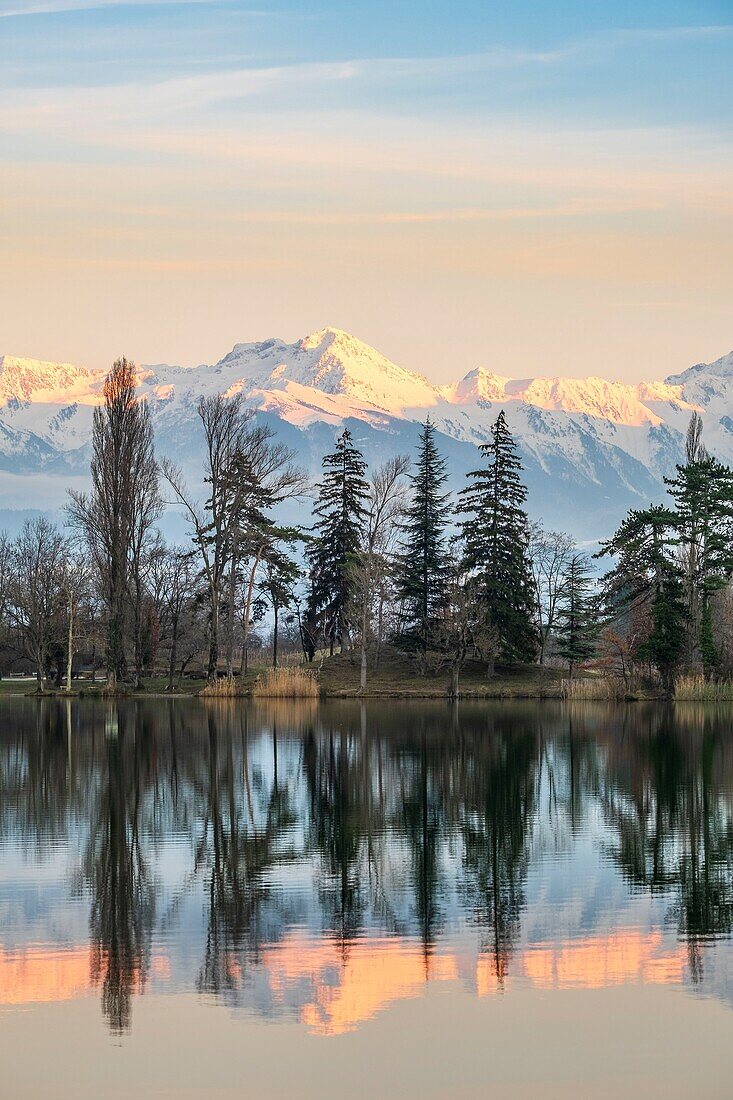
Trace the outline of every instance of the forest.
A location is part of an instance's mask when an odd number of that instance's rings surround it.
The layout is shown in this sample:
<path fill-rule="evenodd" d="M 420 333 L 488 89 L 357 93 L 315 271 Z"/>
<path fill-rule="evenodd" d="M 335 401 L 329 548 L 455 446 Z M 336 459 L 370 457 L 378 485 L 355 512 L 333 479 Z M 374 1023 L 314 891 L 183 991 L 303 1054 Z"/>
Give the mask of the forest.
<path fill-rule="evenodd" d="M 667 499 L 629 512 L 614 535 L 593 552 L 529 519 L 521 459 L 502 409 L 461 492 L 448 493 L 446 465 L 429 418 L 422 426 L 416 454 L 399 456 L 369 470 L 348 426 L 341 429 L 314 485 L 297 458 L 237 395 L 201 398 L 197 408 L 204 459 L 200 486 L 190 487 L 175 464 L 157 457 L 149 408 L 136 394 L 135 364 L 120 358 L 107 375 L 102 402 L 94 411 L 89 491 L 69 491 L 61 526 L 42 516 L 27 521 L 16 539 L 0 536 L 0 672 L 32 674 L 37 691 L 74 691 L 94 683 L 108 693 L 157 689 L 174 692 L 195 682 L 208 694 L 245 694 L 257 683 L 276 694 L 317 693 L 319 678 L 336 656 L 354 670 L 354 690 L 363 695 L 378 686 L 382 670 L 399 659 L 412 675 L 454 697 L 461 695 L 467 669 L 475 682 L 500 680 L 507 670 L 528 669 L 553 675 L 557 690 L 574 697 L 673 696 L 727 697 L 733 665 L 733 471 L 706 451 L 699 414 L 689 422 L 684 460 L 666 481 Z M 190 537 L 181 545 L 166 542 L 159 527 L 167 507 L 185 515 Z M 282 516 L 295 513 L 308 517 L 303 524 L 285 523 Z"/>

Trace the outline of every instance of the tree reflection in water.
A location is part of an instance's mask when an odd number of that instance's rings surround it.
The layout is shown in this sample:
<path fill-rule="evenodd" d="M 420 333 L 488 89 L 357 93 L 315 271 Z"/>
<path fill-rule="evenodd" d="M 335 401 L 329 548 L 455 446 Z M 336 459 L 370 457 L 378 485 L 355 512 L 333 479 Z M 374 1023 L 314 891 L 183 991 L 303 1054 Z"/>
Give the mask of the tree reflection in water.
<path fill-rule="evenodd" d="M 0 842 L 28 851 L 39 864 L 59 846 L 77 854 L 66 886 L 88 907 L 90 986 L 100 988 L 103 1012 L 115 1033 L 130 1028 L 133 999 L 154 977 L 156 953 L 174 952 L 180 986 L 237 1003 L 255 985 L 262 1011 L 314 1002 L 326 1021 L 345 968 L 383 986 L 362 995 L 370 1005 L 415 987 L 414 951 L 424 980 L 461 970 L 456 960 L 473 933 L 485 988 L 503 988 L 514 973 L 530 976 L 550 958 L 537 952 L 567 934 L 541 906 L 541 891 L 530 887 L 593 837 L 601 867 L 625 883 L 627 905 L 640 893 L 661 903 L 659 926 L 633 934 L 674 935 L 687 946 L 689 979 L 704 983 L 706 945 L 733 930 L 733 747 L 728 710 L 688 706 L 606 708 L 594 705 L 397 703 L 251 706 L 243 704 L 160 701 L 66 703 L 47 700 L 3 700 L 5 719 L 0 736 Z M 602 930 L 623 922 L 619 909 L 571 933 L 587 955 Z M 362 965 L 369 951 L 402 974 L 391 979 Z M 184 967 L 193 953 L 196 973 Z"/>

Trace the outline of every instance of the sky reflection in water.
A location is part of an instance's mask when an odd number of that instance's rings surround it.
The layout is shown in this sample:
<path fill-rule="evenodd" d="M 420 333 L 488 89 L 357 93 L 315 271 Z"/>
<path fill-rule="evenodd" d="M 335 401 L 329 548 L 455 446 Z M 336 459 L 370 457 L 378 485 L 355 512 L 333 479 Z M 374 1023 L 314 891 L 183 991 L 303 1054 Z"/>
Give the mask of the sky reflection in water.
<path fill-rule="evenodd" d="M 728 1011 L 733 1003 L 733 743 L 729 710 L 633 706 L 625 709 L 547 704 L 278 704 L 256 706 L 158 701 L 109 703 L 8 700 L 2 703 L 0 735 L 0 1022 L 5 1026 L 21 1008 L 33 1012 L 87 1000 L 117 1045 L 132 1042 L 145 1001 L 209 1012 L 218 1004 L 238 1027 L 267 1023 L 319 1038 L 368 1031 L 367 1023 L 438 991 L 460 996 L 464 1015 L 486 998 L 527 999 L 549 1014 L 563 991 L 643 990 L 662 986 L 689 993 L 687 1013 L 700 1012 L 700 993 Z M 444 1039 L 427 1029 L 426 1045 Z"/>

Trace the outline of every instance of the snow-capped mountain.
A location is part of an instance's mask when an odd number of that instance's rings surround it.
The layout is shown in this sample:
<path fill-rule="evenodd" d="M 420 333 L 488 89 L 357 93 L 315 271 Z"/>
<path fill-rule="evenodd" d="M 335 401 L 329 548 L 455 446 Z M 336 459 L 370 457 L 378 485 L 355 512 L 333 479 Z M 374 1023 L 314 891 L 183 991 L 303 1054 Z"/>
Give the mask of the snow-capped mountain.
<path fill-rule="evenodd" d="M 606 536 L 629 506 L 642 505 L 663 495 L 663 479 L 682 458 L 686 427 L 694 409 L 703 414 L 707 447 L 723 460 L 733 462 L 733 354 L 662 381 L 630 385 L 594 377 L 512 379 L 480 367 L 469 371 L 454 384 L 439 386 L 395 364 L 350 334 L 329 327 L 290 345 L 279 340 L 237 345 L 215 365 L 186 368 L 164 365 L 140 367 L 138 389 L 151 405 L 159 451 L 182 463 L 192 484 L 200 481 L 200 444 L 195 405 L 202 394 L 240 392 L 299 453 L 314 473 L 338 426 L 348 422 L 370 462 L 413 449 L 420 424 L 428 414 L 438 429 L 455 488 L 477 461 L 475 446 L 486 441 L 499 410 L 504 408 L 524 458 L 532 513 L 588 539 Z M 91 371 L 70 365 L 4 356 L 0 366 L 0 510 L 35 507 L 54 508 L 63 500 L 65 486 L 83 481 L 87 469 L 93 409 L 101 400 L 106 367 Z"/>

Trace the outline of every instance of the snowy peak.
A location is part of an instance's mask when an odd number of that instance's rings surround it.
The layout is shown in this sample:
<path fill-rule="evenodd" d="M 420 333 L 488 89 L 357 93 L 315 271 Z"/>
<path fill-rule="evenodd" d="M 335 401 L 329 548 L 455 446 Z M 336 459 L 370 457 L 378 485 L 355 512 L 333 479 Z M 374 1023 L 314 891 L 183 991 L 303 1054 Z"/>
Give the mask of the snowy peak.
<path fill-rule="evenodd" d="M 526 379 L 512 379 L 479 369 L 470 372 L 456 385 L 443 388 L 442 392 L 448 401 L 458 404 L 481 402 L 508 405 L 514 403 L 528 405 L 538 409 L 598 418 L 618 425 L 637 426 L 648 423 L 656 424 L 661 420 L 653 407 L 656 402 L 684 402 L 682 386 L 665 383 L 643 383 L 632 385 L 608 381 L 592 375 L 581 379 L 554 377 L 537 377 Z"/>
<path fill-rule="evenodd" d="M 68 363 L 56 363 L 5 355 L 0 358 L 0 405 L 6 405 L 11 402 L 40 402 L 56 404 L 66 404 L 72 398 L 87 392 L 94 379 L 92 372 Z"/>
<path fill-rule="evenodd" d="M 478 368 L 469 372 L 456 384 L 442 388 L 441 392 L 447 401 L 458 404 L 476 402 L 499 402 L 505 400 L 507 384 L 511 381 L 508 377 L 501 376 L 482 368 Z"/>
<path fill-rule="evenodd" d="M 699 363 L 692 366 L 677 376 L 671 376 L 666 379 L 668 385 L 682 385 L 695 381 L 701 377 L 722 379 L 733 379 L 733 350 L 726 355 L 709 364 Z"/>
<path fill-rule="evenodd" d="M 400 367 L 364 342 L 339 329 L 325 328 L 291 345 L 276 339 L 258 344 L 239 344 L 213 369 L 218 373 L 229 376 L 231 384 L 246 392 L 249 387 L 263 401 L 271 391 L 289 391 L 293 386 L 306 387 L 331 396 L 340 395 L 391 414 L 398 414 L 408 407 L 428 407 L 437 400 L 437 390 L 424 377 Z"/>

